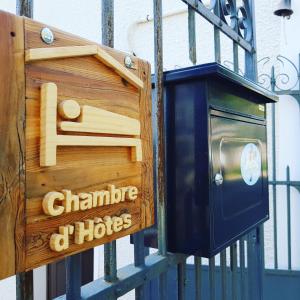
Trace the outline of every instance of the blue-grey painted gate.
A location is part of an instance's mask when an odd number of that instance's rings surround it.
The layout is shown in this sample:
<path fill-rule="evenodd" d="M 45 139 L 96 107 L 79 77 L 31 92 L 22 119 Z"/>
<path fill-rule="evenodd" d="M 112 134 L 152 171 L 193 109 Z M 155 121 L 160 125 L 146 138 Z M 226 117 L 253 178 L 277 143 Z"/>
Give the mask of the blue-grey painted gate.
<path fill-rule="evenodd" d="M 81 254 L 67 258 L 66 271 L 66 278 L 67 292 L 60 298 L 73 299 L 116 299 L 134 289 L 136 299 L 241 299 L 258 300 L 263 298 L 263 228 L 259 227 L 230 247 L 229 252 L 223 251 L 220 255 L 220 267 L 216 267 L 216 258 L 209 259 L 209 266 L 203 266 L 201 258 L 195 256 L 193 268 L 186 264 L 186 256 L 167 253 L 166 248 L 165 205 L 165 172 L 164 109 L 163 80 L 163 44 L 162 21 L 162 0 L 153 0 L 155 59 L 155 83 L 156 87 L 155 96 L 156 101 L 155 148 L 155 174 L 156 180 L 154 189 L 156 194 L 158 239 L 158 250 L 156 254 L 149 255 L 149 250 L 144 247 L 144 232 L 134 234 L 134 263 L 118 270 L 116 264 L 116 241 L 105 245 L 104 278 L 92 282 L 81 287 Z M 211 0 L 209 6 L 205 6 L 201 0 L 181 0 L 188 5 L 189 47 L 189 55 L 192 63 L 196 64 L 196 37 L 195 16 L 196 12 L 211 23 L 214 29 L 215 61 L 221 62 L 221 52 L 220 33 L 222 32 L 232 40 L 233 63 L 234 71 L 238 72 L 239 68 L 238 53 L 240 48 L 245 51 L 245 77 L 256 81 L 257 77 L 254 0 L 243 0 L 241 6 L 237 7 L 236 0 Z M 113 47 L 114 16 L 113 11 L 113 0 L 102 0 L 102 36 L 104 44 Z M 33 295 L 32 289 L 33 281 L 32 271 L 18 275 L 17 280 L 17 291 L 18 299 L 32 299 Z M 33 0 L 17 0 L 18 14 L 32 17 L 33 5 Z M 229 254 L 230 263 L 226 263 Z"/>

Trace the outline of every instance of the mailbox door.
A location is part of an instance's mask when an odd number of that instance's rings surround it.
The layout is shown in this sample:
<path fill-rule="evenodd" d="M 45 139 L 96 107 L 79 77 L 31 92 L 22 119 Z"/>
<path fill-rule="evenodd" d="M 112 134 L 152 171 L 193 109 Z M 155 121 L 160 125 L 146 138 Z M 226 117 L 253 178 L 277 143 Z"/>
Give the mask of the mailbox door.
<path fill-rule="evenodd" d="M 267 219 L 269 214 L 268 201 L 267 169 L 266 146 L 266 129 L 264 121 L 257 120 L 220 112 L 216 111 L 211 111 L 211 119 L 210 123 L 211 135 L 211 202 L 210 206 L 211 226 L 211 248 L 214 253 L 218 252 L 255 226 Z"/>

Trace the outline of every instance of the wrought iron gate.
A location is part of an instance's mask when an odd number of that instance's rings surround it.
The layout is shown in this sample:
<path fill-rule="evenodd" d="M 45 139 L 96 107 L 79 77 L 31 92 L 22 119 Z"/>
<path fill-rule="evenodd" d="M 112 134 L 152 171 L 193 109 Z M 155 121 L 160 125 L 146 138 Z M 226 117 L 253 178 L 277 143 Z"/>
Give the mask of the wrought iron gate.
<path fill-rule="evenodd" d="M 155 165 L 156 182 L 154 189 L 156 193 L 158 237 L 158 253 L 149 255 L 149 249 L 144 248 L 144 232 L 133 235 L 134 245 L 134 264 L 117 270 L 116 257 L 116 242 L 106 244 L 104 254 L 104 278 L 81 286 L 81 254 L 66 258 L 66 295 L 60 298 L 73 299 L 115 299 L 134 289 L 136 299 L 174 299 L 173 295 L 179 299 L 185 299 L 187 283 L 186 276 L 186 256 L 167 253 L 166 247 L 165 204 L 165 159 L 163 73 L 162 0 L 153 0 L 155 59 L 155 90 L 156 108 Z M 201 257 L 194 257 L 194 276 L 193 283 L 195 299 L 241 299 L 258 300 L 263 298 L 263 228 L 259 227 L 230 247 L 229 254 L 225 249 L 220 255 L 220 268 L 216 272 L 216 258 L 210 259 L 208 267 L 203 265 Z M 243 0 L 241 6 L 237 6 L 236 0 L 212 0 L 208 1 L 194 0 L 182 0 L 188 7 L 189 53 L 191 62 L 196 65 L 196 37 L 195 14 L 197 13 L 211 23 L 214 29 L 214 41 L 215 61 L 221 62 L 221 52 L 220 33 L 222 32 L 232 40 L 233 64 L 234 71 L 239 72 L 239 49 L 243 49 L 245 53 L 245 77 L 255 81 L 257 77 L 254 0 Z M 103 44 L 113 47 L 114 33 L 114 13 L 113 0 L 102 0 L 102 40 Z M 33 272 L 28 272 L 17 275 L 17 291 L 18 299 L 33 299 Z M 33 0 L 18 0 L 18 14 L 33 17 Z M 176 292 L 168 290 L 168 283 L 171 269 L 176 270 Z M 209 280 L 205 283 L 202 274 L 208 272 Z M 153 290 L 156 285 L 158 293 L 154 295 Z M 220 296 L 216 288 L 217 284 L 220 288 Z"/>

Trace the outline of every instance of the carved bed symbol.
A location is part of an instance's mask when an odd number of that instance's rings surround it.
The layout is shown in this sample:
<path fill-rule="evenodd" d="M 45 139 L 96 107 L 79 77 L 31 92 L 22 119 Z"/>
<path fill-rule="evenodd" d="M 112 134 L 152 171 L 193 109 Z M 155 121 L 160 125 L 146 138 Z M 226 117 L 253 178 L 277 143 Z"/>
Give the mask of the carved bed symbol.
<path fill-rule="evenodd" d="M 140 136 L 140 122 L 135 119 L 91 106 L 86 105 L 80 106 L 75 100 L 66 100 L 57 105 L 57 86 L 53 83 L 44 83 L 41 87 L 40 132 L 40 166 L 52 166 L 56 165 L 56 158 L 57 146 L 106 146 L 131 147 L 131 157 L 132 161 L 142 161 L 142 154 L 141 139 L 135 137 Z M 105 133 L 103 134 L 134 136 L 134 137 L 123 137 L 97 136 L 67 135 L 57 134 L 57 126 L 64 132 Z M 64 120 L 57 124 L 57 111 Z"/>

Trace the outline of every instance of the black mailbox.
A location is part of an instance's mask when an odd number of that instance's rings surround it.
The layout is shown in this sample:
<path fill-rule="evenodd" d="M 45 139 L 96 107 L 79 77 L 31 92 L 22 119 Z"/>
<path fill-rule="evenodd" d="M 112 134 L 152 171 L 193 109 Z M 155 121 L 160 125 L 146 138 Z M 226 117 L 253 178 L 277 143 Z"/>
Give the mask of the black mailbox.
<path fill-rule="evenodd" d="M 168 251 L 210 257 L 216 254 L 246 233 L 269 218 L 266 133 L 266 103 L 276 101 L 277 97 L 273 94 L 216 63 L 165 72 L 166 120 L 166 143 L 167 151 L 166 155 L 167 171 L 167 221 Z"/>

